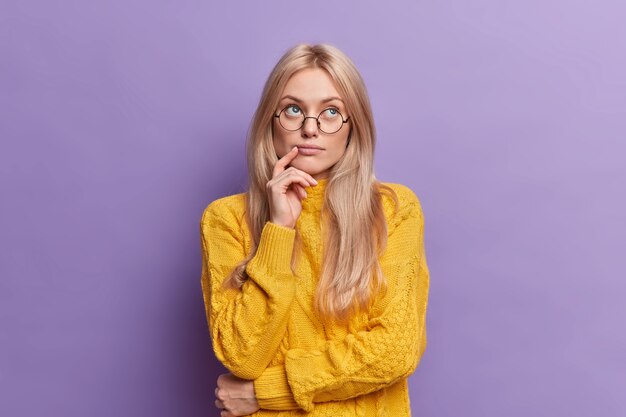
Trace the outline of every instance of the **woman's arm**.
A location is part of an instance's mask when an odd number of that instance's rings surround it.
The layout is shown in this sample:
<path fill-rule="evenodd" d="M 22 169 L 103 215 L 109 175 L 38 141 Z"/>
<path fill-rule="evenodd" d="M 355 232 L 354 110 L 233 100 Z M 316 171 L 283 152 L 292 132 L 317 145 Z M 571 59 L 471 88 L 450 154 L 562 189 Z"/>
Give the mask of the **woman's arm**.
<path fill-rule="evenodd" d="M 207 319 L 215 355 L 234 375 L 246 379 L 254 379 L 260 376 L 275 355 L 286 329 L 288 314 L 295 292 L 295 282 L 290 265 L 296 230 L 269 222 L 265 224 L 256 253 L 246 267 L 249 278 L 240 290 L 222 288 L 222 284 L 233 269 L 246 255 L 243 238 L 240 231 L 240 222 L 225 198 L 214 201 L 204 211 L 200 226 L 203 259 L 201 281 Z"/>
<path fill-rule="evenodd" d="M 424 234 L 424 221 L 420 204 L 414 193 L 404 186 L 399 196 L 402 206 L 388 240 L 388 246 L 380 262 L 389 285 L 388 294 L 376 300 L 371 317 L 364 330 L 347 335 L 344 340 L 329 340 L 321 350 L 292 349 L 287 352 L 284 365 L 269 367 L 254 382 L 256 396 L 261 408 L 280 410 L 298 408 L 311 412 L 315 402 L 341 400 L 369 393 L 391 385 L 412 373 L 416 368 L 425 349 L 426 343 L 425 318 L 429 285 L 429 273 L 426 261 L 423 238 Z"/>

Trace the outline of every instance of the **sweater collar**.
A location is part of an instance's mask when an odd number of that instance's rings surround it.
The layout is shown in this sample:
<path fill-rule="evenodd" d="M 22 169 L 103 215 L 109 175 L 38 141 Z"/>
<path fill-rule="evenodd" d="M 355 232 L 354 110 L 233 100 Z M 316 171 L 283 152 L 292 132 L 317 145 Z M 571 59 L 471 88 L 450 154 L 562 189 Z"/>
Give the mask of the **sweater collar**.
<path fill-rule="evenodd" d="M 320 209 L 322 205 L 324 199 L 325 191 L 326 186 L 328 182 L 328 178 L 318 179 L 318 185 L 305 187 L 305 190 L 308 196 L 302 201 L 303 209 Z"/>

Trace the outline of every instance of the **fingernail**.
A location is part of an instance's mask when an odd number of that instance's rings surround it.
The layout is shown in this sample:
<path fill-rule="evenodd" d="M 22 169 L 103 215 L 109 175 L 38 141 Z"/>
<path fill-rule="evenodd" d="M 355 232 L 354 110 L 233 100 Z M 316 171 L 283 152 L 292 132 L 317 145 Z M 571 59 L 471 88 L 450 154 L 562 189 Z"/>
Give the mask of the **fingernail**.
<path fill-rule="evenodd" d="M 295 146 L 290 150 L 293 151 L 295 149 L 297 149 L 297 146 Z"/>

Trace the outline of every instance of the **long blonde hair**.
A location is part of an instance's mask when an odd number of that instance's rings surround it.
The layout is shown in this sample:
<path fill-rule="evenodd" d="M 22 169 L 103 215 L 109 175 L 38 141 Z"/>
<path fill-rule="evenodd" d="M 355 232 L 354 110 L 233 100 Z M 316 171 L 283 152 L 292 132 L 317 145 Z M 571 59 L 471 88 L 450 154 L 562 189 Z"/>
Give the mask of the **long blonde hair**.
<path fill-rule="evenodd" d="M 344 100 L 351 119 L 351 130 L 344 155 L 331 169 L 325 191 L 321 214 L 322 230 L 326 231 L 324 239 L 321 275 L 315 295 L 314 307 L 319 318 L 345 321 L 361 310 L 368 309 L 376 293 L 386 290 L 386 283 L 377 257 L 385 250 L 387 239 L 387 227 L 381 199 L 383 192 L 389 193 L 398 207 L 397 196 L 391 188 L 376 180 L 373 167 L 375 132 L 371 107 L 363 79 L 350 59 L 336 47 L 326 44 L 298 44 L 286 52 L 273 69 L 266 82 L 248 134 L 247 151 L 249 186 L 246 196 L 246 219 L 252 238 L 252 249 L 248 255 L 232 272 L 225 283 L 226 287 L 240 288 L 248 278 L 245 267 L 254 256 L 264 225 L 270 219 L 266 184 L 272 177 L 273 168 L 278 159 L 273 144 L 273 116 L 286 83 L 295 72 L 307 68 L 321 68 L 329 74 Z M 295 272 L 301 245 L 301 237 L 297 229 L 291 268 Z"/>

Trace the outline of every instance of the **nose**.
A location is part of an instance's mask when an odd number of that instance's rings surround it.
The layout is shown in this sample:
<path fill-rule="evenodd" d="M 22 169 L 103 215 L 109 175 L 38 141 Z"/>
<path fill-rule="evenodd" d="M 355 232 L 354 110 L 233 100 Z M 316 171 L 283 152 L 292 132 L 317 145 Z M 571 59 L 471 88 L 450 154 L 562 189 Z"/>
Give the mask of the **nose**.
<path fill-rule="evenodd" d="M 310 137 L 317 136 L 318 134 L 318 120 L 312 117 L 308 117 L 304 119 L 304 123 L 302 127 L 302 135 L 305 137 Z"/>

